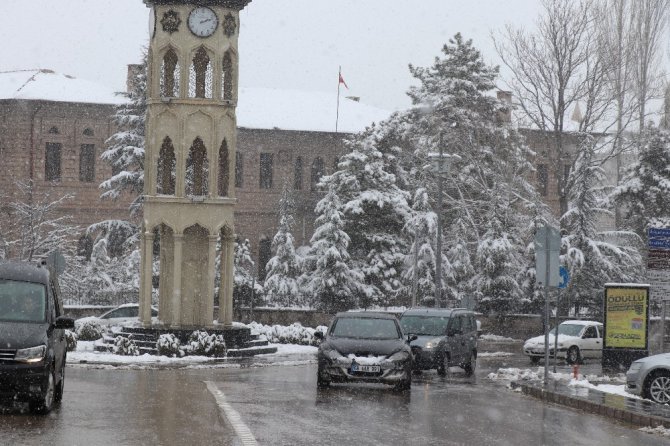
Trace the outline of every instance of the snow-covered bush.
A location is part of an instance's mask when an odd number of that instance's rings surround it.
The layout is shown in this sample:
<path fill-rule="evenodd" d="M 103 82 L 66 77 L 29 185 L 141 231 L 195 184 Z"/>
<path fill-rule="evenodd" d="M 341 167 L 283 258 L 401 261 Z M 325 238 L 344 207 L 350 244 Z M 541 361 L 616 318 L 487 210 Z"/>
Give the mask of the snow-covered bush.
<path fill-rule="evenodd" d="M 196 330 L 189 335 L 188 343 L 185 350 L 189 355 L 224 357 L 226 354 L 226 345 L 223 336 L 214 334 L 210 335 L 205 331 Z"/>
<path fill-rule="evenodd" d="M 75 351 L 77 347 L 77 334 L 74 332 L 70 330 L 65 330 L 65 336 L 67 348 L 67 351 Z"/>
<path fill-rule="evenodd" d="M 275 325 L 271 326 L 260 324 L 256 322 L 251 322 L 248 326 L 251 330 L 256 332 L 261 335 L 265 336 L 269 343 L 293 344 L 317 346 L 320 341 L 313 336 L 316 331 L 320 331 L 325 334 L 327 327 L 323 326 L 319 326 L 316 328 L 304 327 L 298 322 L 292 324 L 288 326 Z"/>
<path fill-rule="evenodd" d="M 177 357 L 183 357 L 185 353 L 178 338 L 172 333 L 166 334 L 161 334 L 158 339 L 156 343 L 156 347 L 158 354 L 162 356 Z"/>
<path fill-rule="evenodd" d="M 76 329 L 76 334 L 78 339 L 84 341 L 93 341 L 102 338 L 104 331 L 101 325 L 97 322 L 93 320 L 88 320 L 77 324 Z"/>
<path fill-rule="evenodd" d="M 126 338 L 127 337 L 119 336 L 115 338 L 113 350 L 115 354 L 127 356 L 138 356 L 140 353 L 138 347 L 132 338 L 132 334 Z"/>

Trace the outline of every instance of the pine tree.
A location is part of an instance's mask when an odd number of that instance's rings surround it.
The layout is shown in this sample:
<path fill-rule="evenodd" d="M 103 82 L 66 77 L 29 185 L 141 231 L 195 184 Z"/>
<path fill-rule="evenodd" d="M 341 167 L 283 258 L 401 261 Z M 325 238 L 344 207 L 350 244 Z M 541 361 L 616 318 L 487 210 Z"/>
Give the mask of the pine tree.
<path fill-rule="evenodd" d="M 99 185 L 104 191 L 100 197 L 110 199 L 117 199 L 125 190 L 136 196 L 130 207 L 131 215 L 135 215 L 141 208 L 141 202 L 144 184 L 145 128 L 147 81 L 147 51 L 144 50 L 142 61 L 131 84 L 131 88 L 129 92 L 118 93 L 129 100 L 118 106 L 112 122 L 120 129 L 106 140 L 107 148 L 100 157 L 111 164 L 114 174 Z"/>
<path fill-rule="evenodd" d="M 267 274 L 264 283 L 264 288 L 267 299 L 282 306 L 300 305 L 300 292 L 297 281 L 301 269 L 300 260 L 296 254 L 294 246 L 294 241 L 291 231 L 293 224 L 294 201 L 287 184 L 285 182 L 279 204 L 279 225 L 278 230 L 273 239 L 271 248 L 275 255 L 268 262 L 266 266 Z"/>
<path fill-rule="evenodd" d="M 639 156 L 639 160 L 630 166 L 621 182 L 610 195 L 610 200 L 623 210 L 624 215 L 622 226 L 631 229 L 646 241 L 648 228 L 670 228 L 670 131 L 648 128 L 645 133 Z"/>
<path fill-rule="evenodd" d="M 234 247 L 234 282 L 233 297 L 235 306 L 248 305 L 253 302 L 255 307 L 261 303 L 263 292 L 263 288 L 255 279 L 252 273 L 255 263 L 252 259 L 251 252 L 250 243 L 248 239 L 244 239 L 244 241 L 236 240 Z M 220 271 L 218 264 L 217 271 Z"/>
<path fill-rule="evenodd" d="M 351 239 L 343 229 L 344 225 L 341 204 L 333 186 L 331 184 L 326 195 L 318 203 L 315 210 L 317 215 L 316 222 L 316 228 L 310 242 L 310 249 L 306 257 L 306 268 L 300 279 L 301 287 L 310 299 L 314 307 L 323 311 L 331 313 L 356 308 L 356 298 L 363 286 L 363 274 L 350 268 L 351 259 L 347 250 Z"/>
<path fill-rule="evenodd" d="M 335 192 L 343 204 L 344 230 L 351 239 L 352 269 L 361 272 L 364 276 L 365 287 L 360 290 L 358 305 L 364 309 L 374 305 L 385 306 L 394 304 L 402 287 L 401 274 L 408 245 L 407 239 L 402 236 L 402 230 L 411 211 L 407 202 L 409 194 L 401 188 L 399 177 L 393 172 L 397 167 L 397 156 L 400 149 L 389 140 L 393 130 L 389 125 L 373 126 L 348 141 L 351 152 L 343 156 L 338 166 L 340 170 L 322 180 L 326 187 L 335 187 Z"/>
<path fill-rule="evenodd" d="M 621 231 L 597 231 L 598 219 L 603 216 L 611 216 L 612 212 L 603 207 L 604 191 L 602 187 L 605 177 L 603 169 L 596 163 L 594 151 L 595 141 L 587 136 L 580 146 L 579 155 L 568 179 L 569 210 L 562 216 L 562 223 L 568 234 L 562 237 L 562 244 L 567 251 L 563 258 L 571 277 L 567 295 L 575 307 L 575 314 L 579 314 L 580 307 L 587 308 L 591 314 L 600 316 L 602 305 L 602 295 L 605 282 L 633 282 L 637 279 L 641 266 L 641 258 L 638 251 L 641 239 L 631 232 Z"/>

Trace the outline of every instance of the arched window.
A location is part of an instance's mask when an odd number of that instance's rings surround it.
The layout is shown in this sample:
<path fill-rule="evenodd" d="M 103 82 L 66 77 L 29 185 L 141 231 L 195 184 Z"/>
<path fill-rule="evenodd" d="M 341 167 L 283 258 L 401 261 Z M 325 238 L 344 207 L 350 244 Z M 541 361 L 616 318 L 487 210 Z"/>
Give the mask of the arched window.
<path fill-rule="evenodd" d="M 193 196 L 204 196 L 208 194 L 208 162 L 206 149 L 202 140 L 198 137 L 194 141 L 189 151 L 186 166 L 185 185 L 186 195 Z"/>
<path fill-rule="evenodd" d="M 271 257 L 271 240 L 268 238 L 262 238 L 259 243 L 259 256 L 258 254 L 259 265 L 258 276 L 260 280 L 264 280 L 266 276 L 266 265 Z"/>
<path fill-rule="evenodd" d="M 227 100 L 233 100 L 233 69 L 232 58 L 229 50 L 224 55 L 223 59 L 222 74 L 222 99 Z"/>
<path fill-rule="evenodd" d="M 180 74 L 177 55 L 173 49 L 169 49 L 166 53 L 161 64 L 160 81 L 160 89 L 162 97 L 179 97 L 179 84 Z"/>
<path fill-rule="evenodd" d="M 219 159 L 218 186 L 218 195 L 223 197 L 228 196 L 229 178 L 229 161 L 228 146 L 226 140 L 224 140 L 221 145 L 219 151 Z"/>
<path fill-rule="evenodd" d="M 320 180 L 324 173 L 324 163 L 322 158 L 318 157 L 312 162 L 311 175 L 311 190 L 313 191 L 317 190 L 317 186 Z"/>
<path fill-rule="evenodd" d="M 170 138 L 169 137 L 165 137 L 160 151 L 157 169 L 157 194 L 174 195 L 175 193 L 176 171 L 176 161 L 174 148 Z"/>
<path fill-rule="evenodd" d="M 94 132 L 91 128 L 87 128 L 83 130 L 83 135 L 85 136 L 92 137 L 94 136 Z"/>
<path fill-rule="evenodd" d="M 212 67 L 209 56 L 204 48 L 202 46 L 196 53 L 191 65 L 189 75 L 189 98 L 212 98 L 212 82 L 213 78 Z"/>
<path fill-rule="evenodd" d="M 50 134 L 60 134 L 60 132 L 59 130 L 55 125 L 48 130 L 49 135 Z"/>
<path fill-rule="evenodd" d="M 299 155 L 295 160 L 294 173 L 294 189 L 297 190 L 302 190 L 302 184 L 303 172 L 302 159 Z"/>

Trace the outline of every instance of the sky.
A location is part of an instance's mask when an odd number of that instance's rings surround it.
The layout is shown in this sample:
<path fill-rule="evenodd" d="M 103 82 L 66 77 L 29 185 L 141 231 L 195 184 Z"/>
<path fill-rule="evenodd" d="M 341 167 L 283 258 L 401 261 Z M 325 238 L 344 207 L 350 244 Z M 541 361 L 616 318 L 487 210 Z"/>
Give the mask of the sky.
<path fill-rule="evenodd" d="M 406 108 L 410 103 L 405 91 L 414 83 L 407 65 L 430 66 L 446 42 L 457 32 L 472 40 L 488 63 L 500 64 L 489 35 L 507 24 L 532 28 L 540 7 L 537 0 L 287 0 L 254 0 L 241 12 L 240 47 L 240 86 L 327 92 L 337 90 L 339 66 L 349 90 L 343 88 L 342 95 L 360 96 L 362 102 L 391 111 Z M 45 68 L 103 84 L 114 90 L 125 90 L 126 64 L 139 62 L 142 46 L 148 43 L 148 9 L 142 0 L 0 0 L 0 71 L 22 69 Z"/>

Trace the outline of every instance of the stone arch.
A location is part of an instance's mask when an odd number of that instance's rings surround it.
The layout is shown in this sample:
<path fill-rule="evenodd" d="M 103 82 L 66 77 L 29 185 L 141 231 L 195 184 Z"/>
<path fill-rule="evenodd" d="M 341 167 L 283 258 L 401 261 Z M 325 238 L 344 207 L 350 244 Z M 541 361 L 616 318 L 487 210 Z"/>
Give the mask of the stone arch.
<path fill-rule="evenodd" d="M 209 253 L 209 230 L 197 223 L 186 228 L 183 234 L 182 274 L 181 282 L 182 286 L 181 307 L 181 324 L 188 325 L 196 325 L 202 318 L 210 303 L 214 298 L 213 294 L 209 297 L 208 274 L 208 256 L 201 253 Z"/>
<path fill-rule="evenodd" d="M 228 192 L 230 180 L 230 158 L 229 154 L 227 141 L 224 139 L 219 149 L 218 160 L 218 195 L 222 197 L 228 196 Z"/>
<path fill-rule="evenodd" d="M 176 175 L 176 162 L 175 149 L 169 136 L 166 136 L 163 141 L 160 151 L 157 166 L 157 170 L 156 193 L 166 195 L 175 195 Z"/>
<path fill-rule="evenodd" d="M 320 157 L 316 157 L 313 161 L 311 168 L 311 190 L 313 191 L 317 190 L 317 186 L 321 178 L 325 174 L 324 160 Z"/>
<path fill-rule="evenodd" d="M 180 97 L 180 74 L 179 59 L 176 52 L 172 47 L 168 47 L 165 51 L 161 60 L 160 73 L 160 93 L 161 97 Z"/>
<path fill-rule="evenodd" d="M 52 126 L 48 131 L 49 134 L 56 134 L 56 135 L 60 134 L 60 132 L 57 126 Z"/>
<path fill-rule="evenodd" d="M 212 53 L 207 50 L 204 46 L 200 46 L 194 53 L 189 68 L 189 87 L 188 98 L 203 98 L 212 99 L 213 75 Z"/>
<path fill-rule="evenodd" d="M 196 137 L 189 150 L 189 154 L 186 162 L 185 183 L 185 191 L 187 196 L 204 196 L 208 195 L 208 181 L 209 167 L 208 163 L 207 150 L 201 138 Z"/>
<path fill-rule="evenodd" d="M 88 127 L 84 129 L 82 133 L 84 136 L 93 137 L 94 135 L 94 131 L 90 128 Z"/>

